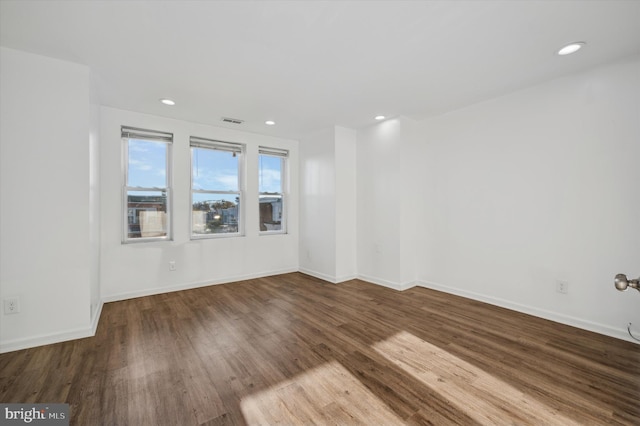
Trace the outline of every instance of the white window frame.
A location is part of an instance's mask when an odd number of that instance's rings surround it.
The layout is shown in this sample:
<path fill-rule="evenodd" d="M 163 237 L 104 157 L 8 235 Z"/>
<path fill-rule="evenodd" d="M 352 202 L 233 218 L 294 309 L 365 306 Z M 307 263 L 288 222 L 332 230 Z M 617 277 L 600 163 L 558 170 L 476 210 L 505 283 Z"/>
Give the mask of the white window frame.
<path fill-rule="evenodd" d="M 173 134 L 165 132 L 144 129 L 128 126 L 121 126 L 122 153 L 122 168 L 123 172 L 122 193 L 122 238 L 121 240 L 123 244 L 148 242 L 157 241 L 172 241 L 172 235 L 172 156 Z M 166 145 L 166 158 L 165 162 L 166 182 L 166 187 L 159 188 L 135 187 L 128 186 L 129 164 L 129 140 L 133 139 L 162 143 Z M 147 191 L 152 192 L 164 191 L 166 195 L 166 236 L 130 238 L 128 218 L 129 217 L 128 196 L 128 191 Z"/>
<path fill-rule="evenodd" d="M 258 203 L 260 203 L 260 196 L 280 195 L 282 202 L 282 208 L 281 212 L 282 216 L 281 221 L 281 229 L 277 230 L 258 231 L 260 235 L 265 235 L 288 234 L 287 226 L 288 218 L 288 195 L 287 191 L 288 187 L 288 183 L 289 151 L 284 149 L 269 147 L 259 146 L 258 153 L 258 174 L 259 176 L 261 164 L 260 161 L 260 156 L 264 155 L 280 158 L 282 162 L 281 173 L 281 192 L 260 192 L 259 183 L 258 186 Z M 258 221 L 260 226 L 260 213 L 258 213 Z"/>
<path fill-rule="evenodd" d="M 246 208 L 245 201 L 244 175 L 245 165 L 245 157 L 246 148 L 244 144 L 203 138 L 190 136 L 190 155 L 191 159 L 190 176 L 189 211 L 189 231 L 191 240 L 242 237 L 245 235 L 245 212 Z M 193 173 L 194 169 L 193 148 L 209 149 L 214 150 L 230 152 L 235 152 L 238 157 L 238 191 L 206 190 L 196 190 L 193 186 Z M 193 233 L 193 193 L 201 193 L 215 195 L 235 195 L 239 198 L 238 225 L 238 231 L 226 233 L 196 234 Z"/>

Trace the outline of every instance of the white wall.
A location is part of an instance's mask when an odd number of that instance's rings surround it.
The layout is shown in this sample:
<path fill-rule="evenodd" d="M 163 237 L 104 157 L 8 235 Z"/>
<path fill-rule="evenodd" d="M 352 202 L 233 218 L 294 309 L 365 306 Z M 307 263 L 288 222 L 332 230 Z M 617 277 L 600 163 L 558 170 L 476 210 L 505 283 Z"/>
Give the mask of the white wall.
<path fill-rule="evenodd" d="M 398 117 L 358 130 L 357 139 L 357 252 L 358 276 L 369 281 L 397 289 L 404 289 L 414 285 L 415 278 L 414 245 L 417 213 L 413 209 L 413 201 L 406 197 L 415 197 L 415 191 L 420 189 L 412 178 L 415 172 L 413 165 L 415 161 L 412 157 L 417 125 L 413 120 L 405 117 Z"/>
<path fill-rule="evenodd" d="M 90 170 L 89 183 L 89 226 L 90 248 L 90 287 L 91 315 L 92 321 L 96 327 L 101 308 L 100 279 L 100 173 L 99 169 L 100 157 L 100 146 L 99 142 L 100 122 L 100 106 L 92 103 L 90 109 L 89 163 Z"/>
<path fill-rule="evenodd" d="M 336 259 L 335 255 L 336 239 L 336 210 L 335 187 L 336 183 L 335 168 L 335 140 L 334 129 L 327 129 L 308 136 L 300 141 L 300 238 L 299 269 L 304 272 L 335 283 Z"/>
<path fill-rule="evenodd" d="M 335 221 L 336 225 L 335 233 L 336 243 L 335 257 L 336 267 L 335 273 L 337 283 L 357 277 L 357 176 L 356 169 L 357 159 L 356 155 L 357 141 L 357 132 L 353 129 L 336 126 L 334 130 L 335 134 L 335 200 L 336 208 L 335 213 L 336 217 Z"/>
<path fill-rule="evenodd" d="M 613 288 L 613 276 L 621 271 L 635 278 L 640 274 L 640 197 L 638 192 L 640 148 L 640 59 L 635 59 L 573 75 L 426 121 L 423 127 L 416 157 L 424 158 L 423 174 L 414 184 L 416 193 L 428 186 L 428 197 L 417 197 L 421 202 L 418 209 L 426 221 L 421 224 L 421 244 L 418 251 L 418 279 L 425 285 L 487 301 L 622 338 L 627 338 L 626 326 L 630 321 L 640 328 L 640 294 L 620 293 Z M 569 281 L 569 294 L 556 293 L 557 279 Z"/>
<path fill-rule="evenodd" d="M 401 184 L 397 191 L 402 201 L 399 220 L 400 224 L 400 288 L 408 288 L 416 284 L 417 268 L 417 249 L 420 237 L 417 231 L 424 220 L 422 213 L 419 208 L 427 195 L 428 186 L 424 185 L 415 186 L 414 182 L 419 182 L 425 166 L 424 158 L 415 154 L 419 148 L 421 142 L 418 138 L 420 123 L 402 116 L 401 120 L 402 132 L 402 140 L 400 158 L 400 168 Z"/>
<path fill-rule="evenodd" d="M 345 281 L 357 277 L 356 250 L 356 131 L 352 129 L 336 126 L 318 132 L 303 139 L 300 145 L 300 182 L 301 189 L 300 206 L 301 216 L 300 239 L 300 271 L 334 283 Z"/>
<path fill-rule="evenodd" d="M 13 315 L 0 315 L 0 352 L 40 344 L 88 335 L 90 327 L 90 293 L 89 160 L 89 73 L 88 67 L 5 48 L 0 48 L 0 298 L 20 297 L 21 312 Z"/>
<path fill-rule="evenodd" d="M 228 129 L 170 119 L 111 108 L 102 107 L 100 117 L 101 132 L 100 139 L 101 231 L 101 259 L 100 282 L 103 299 L 108 301 L 193 287 L 294 271 L 298 268 L 298 142 Z M 120 129 L 122 125 L 174 133 L 173 154 L 173 241 L 122 244 L 121 147 Z M 246 160 L 245 237 L 190 240 L 190 155 L 189 136 L 194 136 L 246 144 Z M 289 184 L 288 233 L 277 235 L 259 235 L 258 214 L 258 145 L 290 150 L 289 165 Z M 170 259 L 176 262 L 176 271 L 170 272 L 168 267 Z"/>

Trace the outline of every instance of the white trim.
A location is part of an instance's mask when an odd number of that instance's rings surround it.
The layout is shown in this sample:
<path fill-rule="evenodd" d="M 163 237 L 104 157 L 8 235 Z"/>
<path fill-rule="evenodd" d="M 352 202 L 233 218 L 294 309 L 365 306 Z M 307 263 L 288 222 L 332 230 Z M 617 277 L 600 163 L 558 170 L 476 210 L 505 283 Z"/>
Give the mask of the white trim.
<path fill-rule="evenodd" d="M 298 267 L 298 272 L 317 278 L 334 284 L 337 284 L 338 282 L 334 276 L 333 276 L 315 271 L 300 267 L 299 269 Z"/>
<path fill-rule="evenodd" d="M 630 337 L 626 329 L 626 323 L 624 328 L 618 329 L 605 325 L 551 311 L 517 303 L 502 299 L 473 292 L 466 291 L 440 284 L 426 281 L 417 281 L 416 285 L 422 287 L 444 292 L 494 305 L 559 323 L 590 331 L 600 334 L 634 343 L 639 344 Z"/>
<path fill-rule="evenodd" d="M 373 284 L 378 285 L 399 291 L 403 291 L 411 288 L 416 285 L 414 282 L 410 281 L 403 283 L 398 283 L 361 274 L 356 274 L 337 277 L 300 267 L 298 272 L 335 284 L 357 279 Z"/>
<path fill-rule="evenodd" d="M 0 344 L 0 353 L 6 353 L 45 345 L 58 343 L 66 341 L 85 338 L 95 336 L 90 326 L 85 328 L 79 328 L 61 332 L 57 332 L 29 337 L 10 340 Z"/>
<path fill-rule="evenodd" d="M 289 268 L 285 269 L 259 273 L 233 276 L 205 281 L 194 282 L 163 287 L 158 287 L 142 290 L 130 292 L 120 293 L 104 296 L 102 298 L 103 303 L 106 303 L 154 295 L 162 294 L 214 285 L 224 284 L 253 279 L 266 277 L 270 276 L 297 272 L 299 268 Z"/>
<path fill-rule="evenodd" d="M 78 328 L 63 332 L 58 332 L 40 335 L 24 338 L 15 339 L 0 343 L 0 353 L 6 353 L 56 343 L 95 336 L 103 307 L 103 302 L 99 301 L 96 309 L 91 320 L 91 325 L 87 328 Z"/>
<path fill-rule="evenodd" d="M 356 277 L 363 281 L 393 289 L 399 291 L 403 291 L 411 288 L 415 286 L 415 282 L 410 281 L 403 283 L 398 283 L 361 274 Z"/>
<path fill-rule="evenodd" d="M 349 274 L 351 275 L 346 275 L 339 277 L 338 276 L 335 280 L 336 283 L 340 283 L 350 281 L 358 278 L 358 275 L 356 274 Z"/>
<path fill-rule="evenodd" d="M 99 322 L 101 315 L 102 310 L 104 303 L 101 299 L 98 303 L 97 308 L 94 313 L 91 322 L 91 326 L 92 336 L 95 336 Z"/>

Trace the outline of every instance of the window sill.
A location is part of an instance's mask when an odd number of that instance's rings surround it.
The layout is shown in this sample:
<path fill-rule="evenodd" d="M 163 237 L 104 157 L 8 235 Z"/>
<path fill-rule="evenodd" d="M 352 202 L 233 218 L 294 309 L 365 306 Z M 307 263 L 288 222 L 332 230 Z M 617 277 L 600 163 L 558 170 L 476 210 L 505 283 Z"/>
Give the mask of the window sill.
<path fill-rule="evenodd" d="M 279 235 L 287 235 L 289 234 L 285 231 L 260 231 L 259 234 L 260 236 Z"/>
<path fill-rule="evenodd" d="M 143 238 L 129 239 L 121 241 L 122 246 L 123 245 L 136 244 L 146 243 L 161 242 L 169 242 L 173 241 L 173 239 L 168 237 L 149 237 L 147 238 Z"/>
<path fill-rule="evenodd" d="M 196 235 L 192 235 L 190 236 L 190 240 L 207 240 L 216 239 L 235 238 L 239 238 L 244 237 L 244 234 L 237 233 L 233 233 L 231 234 L 212 234 Z"/>

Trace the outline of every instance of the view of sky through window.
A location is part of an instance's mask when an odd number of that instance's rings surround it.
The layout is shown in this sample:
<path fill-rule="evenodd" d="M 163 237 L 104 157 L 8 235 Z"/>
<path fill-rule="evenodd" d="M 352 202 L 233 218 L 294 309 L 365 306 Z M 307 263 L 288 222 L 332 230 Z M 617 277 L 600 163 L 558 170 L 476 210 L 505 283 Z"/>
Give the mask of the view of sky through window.
<path fill-rule="evenodd" d="M 167 144 L 153 141 L 130 139 L 128 147 L 129 152 L 128 159 L 128 179 L 127 186 L 131 187 L 152 188 L 167 188 L 166 175 Z"/>
<path fill-rule="evenodd" d="M 238 191 L 238 173 L 239 157 L 231 152 L 217 150 L 198 148 L 193 148 L 192 163 L 193 161 L 193 190 L 200 190 Z"/>
<path fill-rule="evenodd" d="M 198 190 L 239 191 L 238 177 L 239 157 L 234 155 L 230 152 L 198 148 L 193 148 L 193 189 Z M 167 186 L 166 180 L 167 144 L 150 141 L 131 139 L 129 142 L 128 187 L 155 188 L 163 188 Z M 282 192 L 282 159 L 276 156 L 260 155 L 259 186 L 259 192 Z"/>
<path fill-rule="evenodd" d="M 277 193 L 282 192 L 282 170 L 283 162 L 281 157 L 266 155 L 260 155 L 259 162 L 260 160 L 259 179 L 259 192 L 264 193 L 264 192 Z"/>

